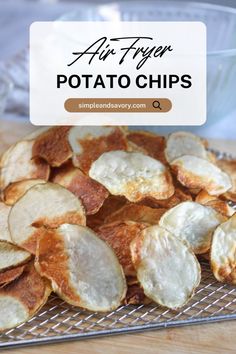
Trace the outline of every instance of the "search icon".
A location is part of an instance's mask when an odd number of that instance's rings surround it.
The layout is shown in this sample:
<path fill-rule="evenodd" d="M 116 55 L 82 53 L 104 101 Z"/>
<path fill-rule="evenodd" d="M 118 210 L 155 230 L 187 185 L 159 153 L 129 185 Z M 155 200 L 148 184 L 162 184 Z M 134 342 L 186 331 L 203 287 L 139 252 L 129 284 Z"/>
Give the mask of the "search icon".
<path fill-rule="evenodd" d="M 153 101 L 152 105 L 154 109 L 155 108 L 161 110 L 162 110 L 161 105 L 160 107 L 160 102 L 158 100 L 154 100 L 156 101 Z"/>

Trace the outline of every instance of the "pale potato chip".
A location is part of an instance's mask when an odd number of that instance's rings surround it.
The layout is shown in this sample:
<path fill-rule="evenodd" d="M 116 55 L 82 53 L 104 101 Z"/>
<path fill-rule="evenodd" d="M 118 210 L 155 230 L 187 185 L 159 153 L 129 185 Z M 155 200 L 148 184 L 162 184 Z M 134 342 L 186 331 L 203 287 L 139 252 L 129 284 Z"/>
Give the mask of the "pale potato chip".
<path fill-rule="evenodd" d="M 171 166 L 174 172 L 175 172 L 180 183 L 189 188 L 197 188 L 204 189 L 211 195 L 220 195 L 224 193 L 229 190 L 232 186 L 231 180 L 229 176 L 215 165 L 208 161 L 198 157 L 189 155 L 185 155 L 172 161 Z"/>
<path fill-rule="evenodd" d="M 166 159 L 164 153 L 165 148 L 166 144 L 166 140 L 165 137 L 149 132 L 145 131 L 130 131 L 127 135 L 128 142 L 134 144 L 141 149 L 143 149 L 146 154 L 160 161 L 165 164 L 166 163 Z"/>
<path fill-rule="evenodd" d="M 229 200 L 236 202 L 236 160 L 232 160 L 220 159 L 221 160 L 217 160 L 217 164 L 219 168 L 220 168 L 224 171 L 230 176 L 232 183 L 232 188 L 224 194 L 224 197 Z"/>
<path fill-rule="evenodd" d="M 12 183 L 7 187 L 4 190 L 2 194 L 3 194 L 3 200 L 6 204 L 11 206 L 15 204 L 17 201 L 19 199 L 24 195 L 26 191 L 35 185 L 39 184 L 43 184 L 47 182 L 46 181 L 41 179 L 28 179 Z"/>
<path fill-rule="evenodd" d="M 72 157 L 72 151 L 68 140 L 68 136 L 71 129 L 71 127 L 63 126 L 55 127 L 49 129 L 41 134 L 36 138 L 32 147 L 32 152 L 34 157 L 38 157 L 42 158 L 47 161 L 50 166 L 56 167 L 60 166 L 67 161 Z"/>
<path fill-rule="evenodd" d="M 0 162 L 0 168 L 1 166 L 0 175 L 0 188 L 3 189 L 7 187 L 11 183 L 19 181 L 26 179 L 33 179 L 37 178 L 41 179 L 48 180 L 50 172 L 50 168 L 47 163 L 43 160 L 38 158 L 33 158 L 32 152 L 32 148 L 34 143 L 33 141 L 20 141 L 14 145 L 9 148 L 3 155 Z"/>
<path fill-rule="evenodd" d="M 190 249 L 180 240 L 164 229 L 159 226 L 150 226 L 142 231 L 138 238 L 131 243 L 131 251 L 133 262 L 137 272 L 137 276 L 146 296 L 161 305 L 173 309 L 179 308 L 186 304 L 193 295 L 196 288 L 199 284 L 201 276 L 201 271 L 199 263 L 197 259 Z"/>
<path fill-rule="evenodd" d="M 219 197 L 209 195 L 205 190 L 201 190 L 197 195 L 195 201 L 201 204 L 212 207 L 213 208 L 220 213 L 226 216 L 232 216 L 235 212 L 235 210 L 233 208 L 229 206 L 227 202 L 218 198 Z"/>
<path fill-rule="evenodd" d="M 106 198 L 109 196 L 109 192 L 99 183 L 83 173 L 81 170 L 72 166 L 63 166 L 58 169 L 54 174 L 52 181 L 59 184 L 63 186 L 69 190 L 81 200 L 86 212 L 86 215 L 96 214 L 102 206 Z"/>
<path fill-rule="evenodd" d="M 86 222 L 84 209 L 79 199 L 66 189 L 58 184 L 47 183 L 45 184 L 39 184 L 29 189 L 16 203 L 12 208 L 9 215 L 9 228 L 12 240 L 16 244 L 34 254 L 37 240 L 38 230 L 41 226 L 50 227 L 57 227 L 65 222 L 85 225 Z"/>
<path fill-rule="evenodd" d="M 207 151 L 201 138 L 189 132 L 179 131 L 180 132 L 175 132 L 169 135 L 166 143 L 165 154 L 166 160 L 170 163 L 176 159 L 184 155 L 191 155 L 199 157 L 205 159 L 207 159 Z"/>
<path fill-rule="evenodd" d="M 92 230 L 97 231 L 100 226 L 104 224 L 105 220 L 108 216 L 121 208 L 126 204 L 127 204 L 127 199 L 124 197 L 109 195 L 107 199 L 104 202 L 102 206 L 98 212 L 96 214 L 92 215 L 87 215 L 86 220 L 86 222 L 87 226 L 91 228 Z"/>
<path fill-rule="evenodd" d="M 207 252 L 210 248 L 211 241 L 212 235 L 217 226 L 226 219 L 223 215 L 215 211 L 213 208 L 205 206 L 195 202 L 188 201 L 179 204 L 173 208 L 169 209 L 160 219 L 159 225 L 167 230 L 182 241 L 185 241 L 195 254 L 199 254 Z"/>
<path fill-rule="evenodd" d="M 8 269 L 0 272 L 0 287 L 4 287 L 5 286 L 11 282 L 16 279 L 22 274 L 24 270 L 26 265 L 25 264 L 23 265 L 17 266 L 13 268 Z"/>
<path fill-rule="evenodd" d="M 36 256 L 36 267 L 41 275 L 51 280 L 53 289 L 57 294 L 67 302 L 73 305 L 82 307 L 94 311 L 107 311 L 115 309 L 120 305 L 126 294 L 126 284 L 123 272 L 118 260 L 110 247 L 98 237 L 93 231 L 86 227 L 75 225 L 64 224 L 58 228 L 51 230 L 47 229 L 41 230 L 41 235 L 38 240 Z"/>
<path fill-rule="evenodd" d="M 130 249 L 130 245 L 131 241 L 139 235 L 139 234 L 147 225 L 140 223 L 129 221 L 124 221 L 122 222 L 116 222 L 108 224 L 105 224 L 100 227 L 97 232 L 100 238 L 110 245 L 114 251 L 117 256 L 126 276 L 136 276 L 136 272 L 133 265 L 131 258 Z"/>
<path fill-rule="evenodd" d="M 11 208 L 11 207 L 7 205 L 2 202 L 0 202 L 0 241 L 6 241 L 10 242 L 12 241 L 11 238 L 8 226 L 8 218 Z"/>
<path fill-rule="evenodd" d="M 78 167 L 86 173 L 88 172 L 93 161 L 97 160 L 99 156 L 106 152 L 116 150 L 127 150 L 128 147 L 124 131 L 121 127 L 91 126 L 78 126 L 76 127 L 72 127 L 69 134 L 69 142 L 71 147 L 73 151 L 73 162 L 74 166 Z"/>
<path fill-rule="evenodd" d="M 128 204 L 111 214 L 105 219 L 105 223 L 109 223 L 119 221 L 131 221 L 143 223 L 147 223 L 151 225 L 159 224 L 158 223 L 161 217 L 166 211 L 166 209 L 162 208 L 152 208 L 144 205 L 129 203 L 131 204 Z"/>
<path fill-rule="evenodd" d="M 31 258 L 31 254 L 25 250 L 21 249 L 15 245 L 9 243 L 5 241 L 0 241 L 0 271 L 2 271 L 22 264 L 26 262 Z"/>
<path fill-rule="evenodd" d="M 236 286 L 236 215 L 233 215 L 229 220 L 225 222 L 218 226 L 213 235 L 210 253 L 210 261 L 212 270 L 215 277 L 218 281 L 232 284 Z"/>
<path fill-rule="evenodd" d="M 15 327 L 22 323 L 27 321 L 37 313 L 46 302 L 51 292 L 51 287 L 48 281 L 42 278 L 36 271 L 32 261 L 25 268 L 22 274 L 13 281 L 0 289 L 0 331 L 1 331 Z"/>
<path fill-rule="evenodd" d="M 137 202 L 146 198 L 159 199 L 164 199 L 168 198 L 174 194 L 174 187 L 172 181 L 171 175 L 166 167 L 160 162 L 146 155 L 139 153 L 120 151 L 112 151 L 103 154 L 93 163 L 89 172 L 90 177 L 96 180 L 105 186 L 111 194 L 125 196 L 130 202 Z"/>

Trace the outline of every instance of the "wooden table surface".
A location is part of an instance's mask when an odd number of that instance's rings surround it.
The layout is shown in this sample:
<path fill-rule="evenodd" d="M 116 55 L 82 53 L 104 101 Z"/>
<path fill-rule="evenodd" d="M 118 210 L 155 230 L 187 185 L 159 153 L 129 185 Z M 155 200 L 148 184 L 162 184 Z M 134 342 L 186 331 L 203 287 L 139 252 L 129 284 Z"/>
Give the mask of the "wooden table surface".
<path fill-rule="evenodd" d="M 18 354 L 38 354 L 40 350 L 45 354 L 63 354 L 67 353 L 72 354 L 78 353 L 85 354 L 128 354 L 132 353 L 139 354 L 154 354 L 152 353 L 165 354 L 169 353 L 178 354 L 195 354 L 200 353 L 207 354 L 212 353 L 216 354 L 229 353 L 236 353 L 236 342 L 234 338 L 236 331 L 236 321 L 224 322 L 167 329 L 134 334 L 123 335 L 69 342 L 48 345 L 20 348 L 8 350 L 7 353 Z M 1 119 L 0 134 L 0 152 L 4 151 L 8 146 L 32 131 L 36 129 L 29 124 L 24 124 L 16 122 L 6 122 Z M 231 152 L 236 156 L 236 141 L 215 140 L 210 143 L 211 147 L 217 148 L 222 151 Z"/>

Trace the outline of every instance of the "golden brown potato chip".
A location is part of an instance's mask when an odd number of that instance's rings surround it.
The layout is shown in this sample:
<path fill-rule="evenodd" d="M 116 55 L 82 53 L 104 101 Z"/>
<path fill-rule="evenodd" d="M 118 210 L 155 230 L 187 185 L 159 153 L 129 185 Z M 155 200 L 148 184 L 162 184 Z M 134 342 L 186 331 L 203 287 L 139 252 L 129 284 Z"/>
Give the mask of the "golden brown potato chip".
<path fill-rule="evenodd" d="M 46 302 L 51 292 L 51 287 L 48 281 L 42 278 L 36 271 L 32 261 L 25 268 L 23 272 L 19 277 L 0 289 L 0 330 L 2 331 L 17 326 L 22 323 L 27 321 L 36 314 L 39 310 Z"/>
<path fill-rule="evenodd" d="M 55 127 L 51 128 L 44 132 L 36 138 L 32 148 L 33 156 L 40 157 L 47 161 L 50 166 L 56 167 L 60 166 L 67 161 L 72 157 L 72 151 L 68 139 L 69 132 L 71 128 L 66 126 Z"/>
<path fill-rule="evenodd" d="M 0 241 L 0 271 L 1 271 L 20 265 L 25 263 L 30 260 L 31 256 L 31 254 L 25 250 L 21 249 L 15 245 L 11 244 L 8 242 L 4 241 Z"/>
<path fill-rule="evenodd" d="M 86 227 L 75 225 L 65 224 L 54 230 L 45 229 L 41 228 L 41 235 L 38 240 L 36 256 L 36 267 L 40 274 L 51 280 L 53 289 L 57 294 L 70 304 L 88 309 L 94 311 L 107 311 L 115 309 L 120 305 L 126 294 L 126 284 L 124 274 L 116 256 L 110 247 L 104 242 L 91 230 Z"/>
<path fill-rule="evenodd" d="M 133 284 L 133 285 L 128 286 L 127 293 L 124 302 L 125 305 L 138 305 L 147 304 L 151 303 L 151 300 L 146 297 L 142 288 L 137 284 Z"/>
<path fill-rule="evenodd" d="M 191 155 L 206 159 L 208 158 L 207 151 L 201 138 L 189 132 L 179 131 L 173 133 L 169 135 L 166 143 L 165 154 L 166 160 L 170 163 L 176 159 L 184 155 Z"/>
<path fill-rule="evenodd" d="M 189 188 L 197 188 L 204 189 L 211 195 L 219 195 L 224 193 L 229 190 L 232 186 L 231 180 L 229 176 L 215 165 L 208 161 L 204 159 L 194 156 L 189 155 L 185 155 L 181 157 L 174 160 L 171 164 L 173 171 L 175 172 L 180 183 Z"/>
<path fill-rule="evenodd" d="M 162 208 L 151 208 L 147 206 L 143 205 L 130 203 L 131 204 L 128 204 L 111 214 L 105 219 L 105 223 L 109 223 L 117 221 L 131 221 L 143 223 L 147 223 L 151 225 L 159 224 L 158 223 L 159 221 L 161 216 L 165 213 L 166 209 Z"/>
<path fill-rule="evenodd" d="M 100 238 L 110 245 L 113 249 L 116 255 L 117 256 L 126 276 L 135 276 L 136 274 L 131 258 L 130 249 L 130 244 L 133 239 L 139 235 L 140 231 L 144 229 L 147 225 L 139 223 L 128 221 L 121 222 L 116 222 L 108 224 L 101 226 L 98 230 L 98 234 Z"/>
<path fill-rule="evenodd" d="M 7 187 L 4 189 L 3 194 L 3 199 L 6 204 L 11 206 L 15 204 L 17 200 L 21 198 L 25 193 L 26 191 L 35 185 L 40 184 L 46 183 L 46 181 L 41 179 L 28 179 L 21 181 L 12 183 Z"/>
<path fill-rule="evenodd" d="M 20 141 L 14 145 L 9 148 L 3 155 L 1 159 L 0 165 L 1 169 L 0 174 L 0 188 L 3 190 L 11 183 L 19 181 L 26 179 L 33 179 L 40 178 L 38 179 L 48 180 L 50 172 L 50 168 L 48 164 L 44 160 L 37 158 L 33 158 L 32 149 L 34 141 Z"/>
<path fill-rule="evenodd" d="M 120 151 L 111 151 L 101 155 L 97 160 L 93 162 L 89 172 L 89 176 L 104 185 L 108 189 L 111 194 L 125 196 L 130 202 L 137 202 L 146 198 L 159 199 L 164 199 L 168 198 L 174 194 L 174 188 L 171 175 L 165 165 L 155 159 L 140 153 Z"/>
<path fill-rule="evenodd" d="M 150 156 L 160 161 L 165 164 L 166 164 L 166 159 L 164 153 L 165 148 L 166 144 L 166 140 L 165 137 L 145 131 L 131 131 L 127 134 L 127 138 L 129 142 L 131 142 L 136 145 L 140 148 L 144 150 Z"/>
<path fill-rule="evenodd" d="M 217 164 L 219 168 L 220 168 L 224 171 L 230 176 L 232 183 L 232 188 L 224 194 L 224 196 L 225 198 L 233 201 L 236 202 L 236 160 L 232 160 L 220 159 L 221 160 L 217 160 Z"/>
<path fill-rule="evenodd" d="M 173 207 L 177 205 L 182 202 L 186 201 L 190 201 L 192 200 L 192 196 L 191 195 L 188 191 L 183 189 L 184 188 L 175 187 L 175 191 L 173 195 L 169 198 L 163 200 L 159 200 L 145 199 L 139 203 L 154 208 L 163 208 L 168 209 Z"/>
<path fill-rule="evenodd" d="M 132 260 L 137 272 L 137 276 L 146 296 L 161 305 L 173 309 L 179 308 L 188 302 L 193 295 L 196 288 L 199 284 L 201 276 L 201 270 L 200 265 L 196 257 L 184 243 L 166 230 L 156 225 L 144 229 L 137 238 L 133 240 L 130 246 L 131 248 Z"/>
<path fill-rule="evenodd" d="M 0 272 L 0 287 L 3 287 L 17 278 L 23 273 L 25 266 L 26 265 L 22 265 Z"/>
<path fill-rule="evenodd" d="M 87 215 L 96 214 L 102 206 L 106 198 L 108 197 L 109 193 L 101 184 L 95 181 L 88 176 L 84 174 L 81 170 L 72 166 L 65 166 L 58 169 L 54 174 L 52 181 L 61 185 L 65 187 L 75 195 L 80 198 L 85 209 Z"/>
<path fill-rule="evenodd" d="M 214 275 L 218 281 L 232 284 L 236 286 L 236 213 L 228 220 L 217 227 L 213 235 L 210 253 L 210 261 L 212 270 Z"/>
<path fill-rule="evenodd" d="M 214 209 L 223 215 L 227 216 L 231 216 L 234 214 L 235 210 L 231 207 L 230 207 L 226 201 L 220 199 L 215 196 L 212 196 L 208 194 L 205 190 L 201 190 L 196 197 L 195 201 L 201 204 L 212 207 Z"/>
<path fill-rule="evenodd" d="M 93 161 L 95 161 L 101 155 L 105 152 L 116 150 L 127 150 L 127 144 L 125 136 L 123 129 L 119 127 L 91 126 L 72 127 L 69 134 L 69 142 L 71 147 L 73 151 L 73 162 L 74 166 L 78 167 L 86 173 L 88 172 Z"/>
<path fill-rule="evenodd" d="M 10 242 L 12 241 L 11 238 L 8 226 L 8 218 L 11 208 L 12 207 L 8 206 L 2 202 L 0 202 L 0 241 L 6 241 Z"/>
<path fill-rule="evenodd" d="M 12 239 L 16 244 L 34 254 L 38 235 L 38 229 L 42 226 L 54 228 L 66 222 L 76 224 L 86 225 L 85 213 L 81 202 L 75 195 L 60 185 L 49 182 L 45 184 L 39 184 L 29 189 L 16 203 L 12 208 L 9 215 L 9 228 Z"/>
<path fill-rule="evenodd" d="M 170 232 L 175 236 L 186 243 L 192 249 L 195 254 L 199 254 L 207 252 L 210 248 L 211 241 L 212 235 L 216 227 L 221 223 L 227 218 L 212 208 L 192 201 L 187 201 L 181 203 L 174 207 L 168 210 L 167 212 L 163 214 L 158 224 Z"/>
<path fill-rule="evenodd" d="M 91 228 L 92 230 L 97 231 L 100 226 L 104 224 L 106 218 L 122 207 L 126 204 L 127 204 L 127 201 L 125 197 L 115 196 L 109 195 L 107 199 L 104 201 L 103 205 L 97 213 L 93 215 L 88 215 L 86 219 L 87 219 L 86 222 L 87 226 Z"/>

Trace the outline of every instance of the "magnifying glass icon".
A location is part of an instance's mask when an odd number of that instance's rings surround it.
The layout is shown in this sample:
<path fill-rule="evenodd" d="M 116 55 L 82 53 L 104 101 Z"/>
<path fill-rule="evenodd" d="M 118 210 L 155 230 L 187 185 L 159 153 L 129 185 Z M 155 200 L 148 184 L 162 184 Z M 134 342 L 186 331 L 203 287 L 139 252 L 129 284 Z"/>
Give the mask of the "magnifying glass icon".
<path fill-rule="evenodd" d="M 161 110 L 162 110 L 161 105 L 160 107 L 160 102 L 158 100 L 154 100 L 156 101 L 153 101 L 152 105 L 154 109 L 155 108 Z"/>

